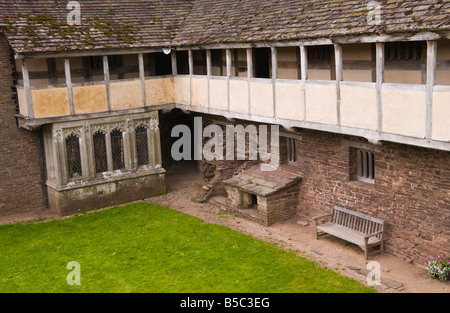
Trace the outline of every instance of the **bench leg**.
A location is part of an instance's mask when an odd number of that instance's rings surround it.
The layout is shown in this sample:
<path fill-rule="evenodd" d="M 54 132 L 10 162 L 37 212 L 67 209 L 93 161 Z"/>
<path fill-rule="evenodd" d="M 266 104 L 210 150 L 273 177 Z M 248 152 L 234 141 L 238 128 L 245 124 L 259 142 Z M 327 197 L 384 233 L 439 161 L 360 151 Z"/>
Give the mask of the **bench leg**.
<path fill-rule="evenodd" d="M 320 237 L 319 230 L 318 232 L 317 225 L 317 220 L 316 222 L 316 239 L 317 241 Z"/>
<path fill-rule="evenodd" d="M 321 237 L 329 235 L 327 233 L 318 231 L 316 229 L 316 238 L 318 241 Z"/>
<path fill-rule="evenodd" d="M 368 239 L 366 239 L 365 242 L 364 249 L 365 255 L 365 259 L 367 262 L 368 258 Z"/>

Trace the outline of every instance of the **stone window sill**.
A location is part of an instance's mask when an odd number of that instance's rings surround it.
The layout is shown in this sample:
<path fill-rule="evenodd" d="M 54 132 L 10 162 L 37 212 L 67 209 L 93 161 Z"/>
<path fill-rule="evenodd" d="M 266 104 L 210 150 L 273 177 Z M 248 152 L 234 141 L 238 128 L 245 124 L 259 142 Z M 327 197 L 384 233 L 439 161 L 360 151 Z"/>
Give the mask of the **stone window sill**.
<path fill-rule="evenodd" d="M 375 189 L 375 182 L 369 182 L 357 180 L 351 180 L 350 183 L 358 186 L 363 187 L 370 189 Z"/>
<path fill-rule="evenodd" d="M 57 191 L 64 191 L 73 189 L 82 188 L 90 186 L 104 184 L 124 180 L 137 178 L 150 175 L 154 175 L 165 174 L 165 170 L 161 167 L 156 167 L 143 171 L 141 170 L 137 172 L 123 172 L 117 171 L 115 175 L 109 175 L 110 173 L 104 176 L 99 176 L 93 179 L 89 179 L 73 181 L 69 182 L 68 184 L 63 186 L 59 186 L 53 182 L 47 180 L 47 186 Z"/>

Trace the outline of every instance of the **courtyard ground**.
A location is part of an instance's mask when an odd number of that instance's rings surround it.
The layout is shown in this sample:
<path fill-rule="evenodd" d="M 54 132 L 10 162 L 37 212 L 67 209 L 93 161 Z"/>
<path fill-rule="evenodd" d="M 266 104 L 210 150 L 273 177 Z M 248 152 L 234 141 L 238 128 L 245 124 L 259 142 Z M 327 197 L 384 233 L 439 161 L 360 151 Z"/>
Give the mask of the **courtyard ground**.
<path fill-rule="evenodd" d="M 218 224 L 275 244 L 281 248 L 296 251 L 299 255 L 316 262 L 322 266 L 366 284 L 368 271 L 362 250 L 355 246 L 346 244 L 341 240 L 332 237 L 316 240 L 314 225 L 303 220 L 292 220 L 265 227 L 251 221 L 225 213 L 221 206 L 207 202 L 201 203 L 192 200 L 206 193 L 203 189 L 205 182 L 195 166 L 188 163 L 181 163 L 167 168 L 167 189 L 168 193 L 162 196 L 146 199 L 147 202 L 163 205 L 187 214 L 198 217 L 206 222 Z M 443 282 L 429 277 L 424 265 L 411 264 L 404 261 L 400 258 L 388 254 L 372 256 L 370 260 L 379 262 L 381 266 L 381 286 L 376 287 L 378 291 L 389 293 L 450 293 L 450 282 Z M 27 212 L 1 217 L 0 224 L 16 222 L 23 222 L 58 219 L 58 215 L 46 210 L 39 212 Z"/>

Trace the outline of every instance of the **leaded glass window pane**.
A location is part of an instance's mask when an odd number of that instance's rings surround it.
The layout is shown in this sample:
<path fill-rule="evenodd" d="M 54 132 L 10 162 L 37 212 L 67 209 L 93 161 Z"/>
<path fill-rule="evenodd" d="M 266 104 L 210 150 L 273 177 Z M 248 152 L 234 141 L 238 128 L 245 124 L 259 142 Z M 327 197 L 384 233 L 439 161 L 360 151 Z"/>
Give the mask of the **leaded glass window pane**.
<path fill-rule="evenodd" d="M 106 143 L 106 138 L 105 134 L 101 132 L 96 132 L 93 137 L 94 153 L 96 172 L 97 173 L 107 172 L 108 171 Z"/>
<path fill-rule="evenodd" d="M 80 141 L 78 137 L 74 135 L 69 135 L 71 136 L 67 137 L 65 142 L 66 146 L 67 161 L 68 169 L 68 178 L 74 178 L 82 176 L 81 156 L 80 147 Z"/>
<path fill-rule="evenodd" d="M 124 153 L 123 134 L 121 130 L 116 129 L 111 132 L 111 148 L 112 152 L 113 170 L 118 170 L 123 169 L 125 168 Z"/>
<path fill-rule="evenodd" d="M 136 142 L 137 154 L 138 166 L 144 165 L 148 165 L 149 163 L 148 139 L 147 132 L 147 128 L 140 126 L 135 130 L 136 136 Z"/>

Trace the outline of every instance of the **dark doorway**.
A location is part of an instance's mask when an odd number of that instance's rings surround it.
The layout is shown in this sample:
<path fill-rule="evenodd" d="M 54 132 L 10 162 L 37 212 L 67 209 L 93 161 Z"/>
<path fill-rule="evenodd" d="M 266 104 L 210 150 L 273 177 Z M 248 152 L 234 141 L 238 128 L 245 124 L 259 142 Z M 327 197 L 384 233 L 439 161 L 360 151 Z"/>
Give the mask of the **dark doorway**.
<path fill-rule="evenodd" d="M 271 54 L 271 50 L 268 48 L 256 48 L 253 49 L 253 53 L 254 76 L 256 78 L 270 78 L 270 72 Z"/>
<path fill-rule="evenodd" d="M 177 66 L 177 73 L 180 75 L 189 75 L 189 64 L 188 51 L 178 51 L 176 52 Z"/>
<path fill-rule="evenodd" d="M 163 53 L 156 53 L 155 56 L 155 64 L 156 76 L 172 75 L 172 71 L 171 54 L 167 55 Z"/>

